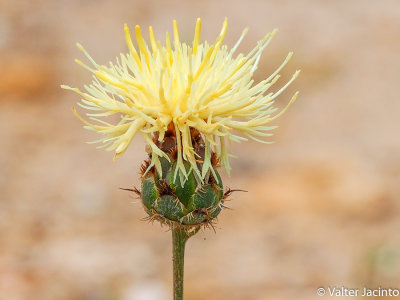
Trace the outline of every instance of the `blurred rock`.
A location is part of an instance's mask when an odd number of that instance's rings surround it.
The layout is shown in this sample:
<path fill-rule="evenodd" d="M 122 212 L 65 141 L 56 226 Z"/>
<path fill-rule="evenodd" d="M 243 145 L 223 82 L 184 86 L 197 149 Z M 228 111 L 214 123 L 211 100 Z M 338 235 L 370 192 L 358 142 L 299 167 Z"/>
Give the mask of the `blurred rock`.
<path fill-rule="evenodd" d="M 146 281 L 144 282 L 140 282 L 128 288 L 124 293 L 121 300 L 167 300 L 172 298 L 169 294 L 167 289 L 161 282 L 153 281 Z"/>
<path fill-rule="evenodd" d="M 46 95 L 49 91 L 54 91 L 57 75 L 54 68 L 48 60 L 44 57 L 32 55 L 25 53 L 20 53 L 16 54 L 8 54 L 0 56 L 0 99 L 14 98 L 15 99 L 22 99 L 30 102 L 38 97 Z"/>

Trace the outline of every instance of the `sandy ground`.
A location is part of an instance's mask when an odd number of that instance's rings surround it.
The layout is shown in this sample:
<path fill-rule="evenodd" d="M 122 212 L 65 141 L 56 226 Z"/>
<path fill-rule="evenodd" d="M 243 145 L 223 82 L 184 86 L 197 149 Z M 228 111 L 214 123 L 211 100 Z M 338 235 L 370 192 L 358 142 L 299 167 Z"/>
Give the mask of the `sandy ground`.
<path fill-rule="evenodd" d="M 0 299 L 15 300 L 25 299 L 134 300 L 171 299 L 171 257 L 170 232 L 165 228 L 141 220 L 145 215 L 138 200 L 118 188 L 138 185 L 138 169 L 145 156 L 143 139 L 136 139 L 125 156 L 114 164 L 111 155 L 85 143 L 98 137 L 94 133 L 83 130 L 70 110 L 79 98 L 59 88 L 61 83 L 80 87 L 91 78 L 87 72 L 72 62 L 83 55 L 75 48 L 75 42 L 80 41 L 97 61 L 105 64 L 120 52 L 125 52 L 123 24 L 153 26 L 158 37 L 172 29 L 172 18 L 178 20 L 183 38 L 191 39 L 196 16 L 203 17 L 203 36 L 210 41 L 215 37 L 226 15 L 230 23 L 226 42 L 231 47 L 245 26 L 251 27 L 241 51 L 247 51 L 267 32 L 278 26 L 281 31 L 265 53 L 256 80 L 264 79 L 292 49 L 296 55 L 282 74 L 287 80 L 298 67 L 302 69 L 301 76 L 290 90 L 281 96 L 280 105 L 284 105 L 295 90 L 301 90 L 300 98 L 283 117 L 276 121 L 275 145 L 263 145 L 251 142 L 234 146 L 233 174 L 229 177 L 222 173 L 227 187 L 245 189 L 249 192 L 233 194 L 229 209 L 221 214 L 215 233 L 209 230 L 201 232 L 187 243 L 185 290 L 187 300 L 252 299 L 259 300 L 320 299 L 316 293 L 317 288 L 331 286 L 400 288 L 400 198 L 399 78 L 400 60 L 400 2 L 395 0 L 299 1 L 143 1 L 38 1 L 0 0 L 0 214 Z"/>

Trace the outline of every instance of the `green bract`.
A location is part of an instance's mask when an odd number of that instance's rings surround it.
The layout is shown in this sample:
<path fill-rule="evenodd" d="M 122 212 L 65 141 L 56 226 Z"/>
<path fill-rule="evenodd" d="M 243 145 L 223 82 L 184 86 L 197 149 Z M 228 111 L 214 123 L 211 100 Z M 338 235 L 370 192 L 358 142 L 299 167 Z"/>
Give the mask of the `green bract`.
<path fill-rule="evenodd" d="M 217 171 L 215 171 L 217 179 L 210 173 L 208 179 L 203 183 L 199 182 L 195 177 L 193 172 L 190 168 L 190 164 L 185 163 L 188 173 L 187 179 L 182 186 L 179 176 L 175 176 L 176 162 L 169 163 L 166 159 L 163 163 L 163 172 L 162 176 L 151 170 L 142 177 L 142 188 L 141 195 L 144 207 L 149 216 L 157 218 L 167 223 L 176 222 L 181 225 L 199 225 L 203 223 L 207 223 L 218 216 L 222 208 L 224 197 L 222 181 Z"/>

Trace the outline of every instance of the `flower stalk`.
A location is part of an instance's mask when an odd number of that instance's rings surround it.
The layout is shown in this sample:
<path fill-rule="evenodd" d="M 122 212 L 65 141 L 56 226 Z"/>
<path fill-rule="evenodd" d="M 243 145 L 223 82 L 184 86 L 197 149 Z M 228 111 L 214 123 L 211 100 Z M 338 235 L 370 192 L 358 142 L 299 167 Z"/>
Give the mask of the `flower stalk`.
<path fill-rule="evenodd" d="M 200 227 L 196 227 L 193 231 L 188 231 L 182 226 L 171 227 L 172 235 L 173 262 L 173 288 L 174 300 L 183 300 L 184 271 L 184 264 L 185 248 L 187 240 L 194 235 L 199 231 Z"/>
<path fill-rule="evenodd" d="M 172 235 L 173 257 L 173 278 L 174 300 L 182 300 L 183 298 L 184 269 L 184 262 L 185 248 L 186 242 L 189 237 L 187 233 L 183 230 L 178 227 L 172 229 Z"/>

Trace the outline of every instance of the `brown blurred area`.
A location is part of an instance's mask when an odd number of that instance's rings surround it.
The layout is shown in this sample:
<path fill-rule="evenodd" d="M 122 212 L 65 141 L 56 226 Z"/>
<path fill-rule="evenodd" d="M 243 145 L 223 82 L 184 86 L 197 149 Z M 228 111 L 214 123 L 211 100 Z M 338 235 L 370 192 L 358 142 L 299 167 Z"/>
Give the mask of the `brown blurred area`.
<path fill-rule="evenodd" d="M 292 49 L 296 54 L 284 71 L 282 85 L 298 67 L 303 70 L 299 78 L 280 98 L 278 105 L 285 105 L 294 91 L 301 90 L 298 100 L 275 124 L 279 126 L 274 135 L 275 145 L 264 145 L 253 142 L 235 144 L 232 177 L 222 174 L 227 187 L 249 190 L 247 193 L 234 193 L 229 208 L 221 214 L 215 233 L 211 230 L 202 231 L 188 242 L 185 269 L 185 291 L 187 300 L 254 299 L 258 300 L 317 299 L 316 290 L 319 286 L 380 287 L 400 288 L 400 140 L 399 136 L 400 2 L 396 0 L 280 1 L 188 1 L 0 0 L 0 299 L 15 300 L 25 299 L 130 300 L 171 299 L 171 237 L 167 229 L 141 220 L 145 214 L 138 199 L 118 188 L 138 185 L 138 169 L 145 156 L 143 140 L 137 136 L 126 154 L 114 164 L 111 154 L 84 143 L 98 138 L 97 134 L 82 129 L 82 124 L 72 115 L 71 108 L 78 100 L 78 95 L 59 89 L 60 83 L 81 87 L 90 80 L 90 73 L 73 63 L 74 58 L 85 59 L 74 43 L 81 42 L 96 61 L 105 64 L 127 49 L 124 43 L 123 24 L 147 26 L 153 25 L 156 35 L 162 38 L 167 30 L 172 32 L 172 19 L 177 18 L 181 35 L 188 41 L 192 38 L 196 17 L 201 17 L 203 22 L 203 39 L 214 40 L 226 15 L 230 23 L 226 43 L 231 47 L 245 26 L 251 28 L 240 50 L 247 52 L 267 32 L 278 26 L 280 31 L 263 55 L 256 80 L 265 79 Z"/>

